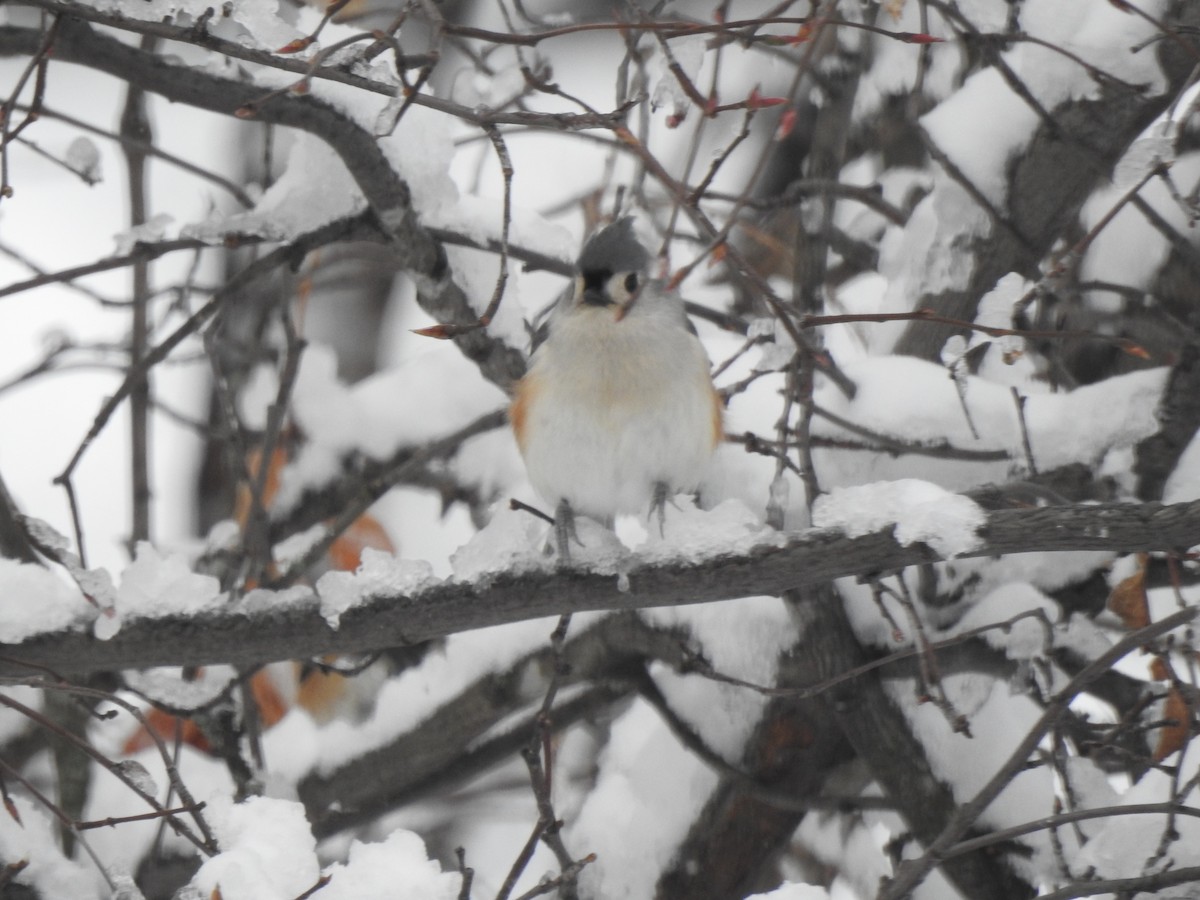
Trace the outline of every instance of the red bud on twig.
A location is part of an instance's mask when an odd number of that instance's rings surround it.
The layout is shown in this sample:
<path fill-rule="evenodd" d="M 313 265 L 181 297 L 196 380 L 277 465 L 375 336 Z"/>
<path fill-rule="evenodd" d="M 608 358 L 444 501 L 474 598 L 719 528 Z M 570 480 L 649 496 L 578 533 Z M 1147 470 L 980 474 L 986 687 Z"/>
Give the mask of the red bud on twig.
<path fill-rule="evenodd" d="M 292 54 L 300 52 L 306 49 L 314 42 L 311 36 L 305 37 L 293 40 L 277 50 L 276 53 L 283 54 Z"/>
<path fill-rule="evenodd" d="M 788 102 L 787 98 L 781 97 L 766 97 L 761 95 L 756 86 L 751 92 L 745 104 L 748 109 L 761 109 L 784 104 Z"/>
<path fill-rule="evenodd" d="M 442 340 L 446 340 L 451 337 L 445 325 L 438 324 L 432 326 L 416 329 L 412 329 L 412 333 L 422 336 Z"/>

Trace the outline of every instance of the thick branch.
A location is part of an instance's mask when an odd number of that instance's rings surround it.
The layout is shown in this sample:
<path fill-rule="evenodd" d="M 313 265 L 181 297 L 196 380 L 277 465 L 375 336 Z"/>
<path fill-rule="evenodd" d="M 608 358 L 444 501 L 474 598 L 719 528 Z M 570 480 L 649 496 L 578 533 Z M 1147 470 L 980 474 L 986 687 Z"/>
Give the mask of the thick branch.
<path fill-rule="evenodd" d="M 1160 430 L 1137 445 L 1133 470 L 1138 479 L 1138 496 L 1147 499 L 1161 499 L 1167 480 L 1200 427 L 1200 350 L 1192 342 L 1183 346 L 1178 360 L 1173 367 L 1159 407 Z"/>
<path fill-rule="evenodd" d="M 1158 57 L 1167 81 L 1162 92 L 1149 97 L 1105 84 L 1093 96 L 1072 100 L 1054 109 L 1009 168 L 1006 188 L 1007 208 L 999 210 L 1014 231 L 998 228 L 970 237 L 958 252 L 971 261 L 972 270 L 967 286 L 921 297 L 919 304 L 951 318 L 973 320 L 977 303 L 1003 275 L 1014 271 L 1038 278 L 1038 262 L 1077 217 L 1081 205 L 1099 185 L 1104 184 L 1116 162 L 1136 137 L 1173 102 L 1189 77 L 1196 61 L 1171 39 L 1159 42 Z M 897 345 L 897 351 L 935 360 L 946 339 L 957 330 L 950 326 L 913 322 Z M 1171 13 L 1162 17 L 1178 32 L 1200 25 L 1200 3 L 1176 3 Z"/>
<path fill-rule="evenodd" d="M 822 698 L 848 740 L 921 843 L 929 843 L 939 835 L 957 807 L 952 791 L 936 774 L 905 716 L 886 691 L 877 672 L 840 685 Z M 789 593 L 791 604 L 807 625 L 822 637 L 809 651 L 818 663 L 818 677 L 831 678 L 865 661 L 866 656 L 830 586 L 819 586 L 814 590 Z M 1001 856 L 976 852 L 965 857 L 943 860 L 942 871 L 966 898 L 1008 900 L 1033 896 L 1034 889 L 1020 879 Z"/>
<path fill-rule="evenodd" d="M 345 613 L 336 632 L 325 623 L 314 599 L 276 610 L 133 621 L 108 642 L 83 633 L 57 633 L 3 648 L 0 675 L 27 675 L 31 664 L 74 673 L 130 667 L 224 663 L 244 664 L 398 646 L 482 627 L 562 613 L 680 605 L 775 593 L 840 577 L 874 574 L 939 560 L 926 545 L 900 546 L 888 531 L 854 538 L 830 530 L 784 535 L 742 553 L 722 553 L 696 560 L 636 563 L 629 571 L 630 591 L 618 591 L 616 577 L 573 570 L 541 570 L 525 573 L 503 573 L 477 583 L 443 582 L 415 596 L 376 596 Z M 1039 551 L 1105 550 L 1117 553 L 1184 549 L 1200 543 L 1200 500 L 1189 503 L 1080 505 L 992 511 L 980 533 L 980 545 L 963 556 L 977 557 Z"/>
<path fill-rule="evenodd" d="M 747 791 L 743 779 L 724 776 L 706 803 L 660 878 L 655 895 L 658 900 L 722 900 L 739 897 L 766 886 L 761 881 L 779 851 L 793 835 L 805 812 L 798 806 L 789 808 Z M 746 746 L 742 766 L 764 789 L 799 801 L 819 796 L 833 770 L 853 757 L 853 752 L 822 698 L 793 694 L 772 698 Z M 822 672 L 816 661 L 827 636 L 803 623 L 797 643 L 782 654 L 776 682 L 785 685 L 812 684 L 819 680 Z"/>
<path fill-rule="evenodd" d="M 441 323 L 471 324 L 479 319 L 466 296 L 451 276 L 443 246 L 417 221 L 408 185 L 390 165 L 374 136 L 333 107 L 313 97 L 282 94 L 259 105 L 267 91 L 259 86 L 218 77 L 193 67 L 177 64 L 99 33 L 81 21 L 64 17 L 54 45 L 54 60 L 83 65 L 146 88 L 172 101 L 231 116 L 248 107 L 255 108 L 257 120 L 303 130 L 326 142 L 341 157 L 387 235 L 399 266 L 415 277 L 420 305 Z M 467 332 L 454 339 L 464 354 L 477 363 L 488 378 L 505 388 L 524 373 L 522 353 L 488 336 L 484 328 Z M 29 55 L 36 50 L 42 35 L 34 29 L 0 27 L 0 56 Z"/>
<path fill-rule="evenodd" d="M 368 821 L 384 812 L 467 781 L 501 761 L 513 758 L 529 739 L 554 660 L 555 648 L 548 644 L 523 657 L 504 670 L 482 676 L 406 732 L 328 772 L 312 772 L 297 787 L 320 836 Z M 645 659 L 668 659 L 674 664 L 681 663 L 682 636 L 654 629 L 634 614 L 607 617 L 566 642 L 561 653 L 569 662 L 569 672 L 561 678 L 562 685 L 590 684 L 586 691 L 569 693 L 554 707 L 550 717 L 556 732 L 633 691 L 631 672 L 639 671 Z"/>

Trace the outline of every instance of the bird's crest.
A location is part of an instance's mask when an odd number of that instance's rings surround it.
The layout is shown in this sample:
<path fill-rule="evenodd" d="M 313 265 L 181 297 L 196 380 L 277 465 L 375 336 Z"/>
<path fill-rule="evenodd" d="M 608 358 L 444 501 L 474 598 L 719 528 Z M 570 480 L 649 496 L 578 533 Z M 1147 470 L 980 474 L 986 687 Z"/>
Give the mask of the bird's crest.
<path fill-rule="evenodd" d="M 613 273 L 625 271 L 643 271 L 650 263 L 650 254 L 637 239 L 633 227 L 633 217 L 625 216 L 597 232 L 585 243 L 577 263 L 580 273 Z"/>

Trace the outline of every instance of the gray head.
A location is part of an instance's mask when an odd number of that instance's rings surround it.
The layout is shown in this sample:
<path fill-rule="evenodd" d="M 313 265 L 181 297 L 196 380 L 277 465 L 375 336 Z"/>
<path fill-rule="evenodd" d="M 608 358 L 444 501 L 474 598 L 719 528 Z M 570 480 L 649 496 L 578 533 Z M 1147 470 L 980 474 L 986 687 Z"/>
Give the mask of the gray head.
<path fill-rule="evenodd" d="M 576 293 L 578 302 L 601 307 L 617 305 L 625 307 L 631 304 L 646 279 L 646 271 L 650 262 L 650 254 L 639 242 L 634 232 L 632 217 L 623 217 L 597 232 L 585 244 L 577 262 L 578 278 Z"/>
<path fill-rule="evenodd" d="M 576 265 L 580 273 L 607 271 L 611 274 L 620 271 L 643 271 L 650 263 L 650 255 L 638 240 L 634 232 L 632 217 L 627 216 L 619 219 L 594 234 L 584 245 Z"/>

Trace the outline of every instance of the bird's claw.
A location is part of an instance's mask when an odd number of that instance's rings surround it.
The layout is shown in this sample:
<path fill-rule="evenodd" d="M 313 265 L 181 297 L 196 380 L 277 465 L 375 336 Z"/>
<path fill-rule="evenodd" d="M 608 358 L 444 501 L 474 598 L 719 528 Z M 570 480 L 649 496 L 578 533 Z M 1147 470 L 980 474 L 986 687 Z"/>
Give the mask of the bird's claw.
<path fill-rule="evenodd" d="M 660 481 L 655 483 L 649 512 L 648 519 L 657 514 L 660 536 L 665 538 L 665 531 L 666 505 L 669 498 L 668 487 L 666 483 Z"/>
<path fill-rule="evenodd" d="M 574 512 L 566 499 L 562 499 L 557 506 L 554 519 L 554 528 L 559 564 L 564 565 L 570 563 L 570 552 L 569 547 L 571 540 L 583 547 L 576 530 Z"/>

